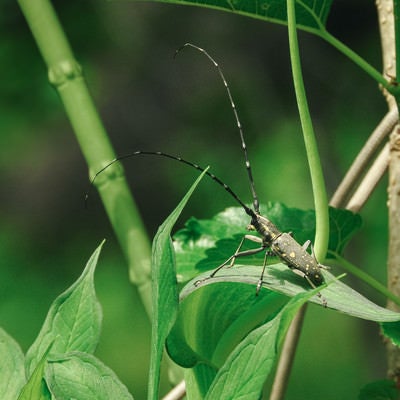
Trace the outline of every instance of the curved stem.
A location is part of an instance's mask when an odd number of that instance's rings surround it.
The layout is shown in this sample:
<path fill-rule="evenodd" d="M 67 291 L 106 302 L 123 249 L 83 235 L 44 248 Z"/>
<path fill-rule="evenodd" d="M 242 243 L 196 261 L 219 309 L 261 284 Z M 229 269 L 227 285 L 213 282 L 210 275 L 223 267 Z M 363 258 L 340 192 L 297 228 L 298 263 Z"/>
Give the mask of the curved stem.
<path fill-rule="evenodd" d="M 294 85 L 304 139 L 311 178 L 315 206 L 316 214 L 316 223 L 315 252 L 317 259 L 324 259 L 327 251 L 329 238 L 329 226 L 328 203 L 324 179 L 316 140 L 306 96 L 302 73 L 297 34 L 295 7 L 295 0 L 287 0 L 288 26 L 290 55 Z"/>
<path fill-rule="evenodd" d="M 290 55 L 294 85 L 308 161 L 310 172 L 315 206 L 316 214 L 316 225 L 315 252 L 317 259 L 324 259 L 328 248 L 329 234 L 329 225 L 328 202 L 319 154 L 307 101 L 302 74 L 297 35 L 295 8 L 295 0 L 287 0 L 287 8 L 289 41 Z M 303 306 L 291 324 L 283 346 L 283 351 L 284 357 L 280 357 L 274 380 L 272 391 L 270 396 L 270 400 L 279 400 L 283 399 L 287 385 L 303 320 L 306 310 L 306 306 Z"/>
<path fill-rule="evenodd" d="M 396 296 L 390 291 L 388 290 L 386 286 L 382 284 L 371 276 L 342 257 L 338 253 L 329 251 L 331 252 L 328 253 L 335 257 L 340 266 L 353 275 L 359 278 L 382 294 L 386 297 L 391 300 L 395 303 L 400 306 L 400 298 Z"/>
<path fill-rule="evenodd" d="M 320 37 L 330 44 L 338 50 L 357 65 L 363 70 L 378 83 L 384 88 L 390 91 L 393 89 L 392 85 L 385 79 L 381 72 L 380 72 L 360 56 L 350 48 L 336 38 L 327 31 L 325 29 L 321 29 L 320 34 L 319 32 Z"/>

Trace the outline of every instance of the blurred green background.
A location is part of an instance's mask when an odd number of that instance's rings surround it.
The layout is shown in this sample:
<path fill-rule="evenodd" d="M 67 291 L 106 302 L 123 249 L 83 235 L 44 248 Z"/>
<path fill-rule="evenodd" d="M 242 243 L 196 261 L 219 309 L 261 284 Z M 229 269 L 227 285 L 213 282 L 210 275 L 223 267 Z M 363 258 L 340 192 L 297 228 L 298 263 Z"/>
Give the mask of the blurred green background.
<path fill-rule="evenodd" d="M 226 13 L 191 7 L 121 1 L 58 1 L 53 2 L 78 59 L 82 63 L 93 96 L 118 155 L 135 150 L 160 150 L 180 155 L 201 165 L 208 166 L 246 200 L 250 198 L 238 134 L 226 94 L 216 72 L 204 57 L 188 49 L 173 61 L 174 49 L 189 41 L 207 49 L 220 63 L 230 84 L 244 128 L 257 186 L 262 201 L 280 201 L 292 207 L 311 208 L 313 203 L 291 78 L 286 28 Z M 87 211 L 82 200 L 88 185 L 86 165 L 56 93 L 48 83 L 45 67 L 16 2 L 3 0 L 0 5 L 1 54 L 0 141 L 0 325 L 14 337 L 26 351 L 38 333 L 51 301 L 78 277 L 91 253 L 103 238 L 107 239 L 96 274 L 97 293 L 104 310 L 104 329 L 97 355 L 116 372 L 137 399 L 144 399 L 146 390 L 150 326 L 134 288 L 128 283 L 128 270 L 98 197 L 93 193 Z M 330 196 L 367 137 L 386 111 L 386 106 L 376 84 L 341 55 L 318 38 L 301 32 L 300 41 L 305 80 Z M 308 312 L 286 399 L 354 399 L 364 383 L 385 377 L 385 355 L 377 325 L 311 306 Z M 197 174 L 184 166 L 167 159 L 134 158 L 125 164 L 127 175 L 150 236 L 175 206 Z M 381 61 L 376 11 L 373 0 L 336 0 L 328 23 L 328 30 L 380 69 Z M 362 212 L 364 228 L 348 249 L 347 257 L 384 283 L 387 246 L 386 182 L 382 182 Z M 231 198 L 205 179 L 190 202 L 177 228 L 190 216 L 206 218 L 232 204 Z M 371 299 L 384 306 L 386 300 L 352 277 L 345 280 Z"/>

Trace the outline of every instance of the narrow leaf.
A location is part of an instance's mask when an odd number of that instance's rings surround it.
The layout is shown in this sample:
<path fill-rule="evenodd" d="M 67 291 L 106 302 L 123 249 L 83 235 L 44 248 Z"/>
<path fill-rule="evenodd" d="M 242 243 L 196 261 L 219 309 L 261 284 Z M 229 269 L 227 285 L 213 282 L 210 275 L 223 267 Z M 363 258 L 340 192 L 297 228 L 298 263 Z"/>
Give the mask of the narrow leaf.
<path fill-rule="evenodd" d="M 71 352 L 58 359 L 54 359 L 49 362 L 48 370 L 46 374 L 46 379 L 52 393 L 56 399 L 73 399 L 96 400 L 108 400 L 112 399 L 125 400 L 132 400 L 133 398 L 126 388 L 120 381 L 114 372 L 103 364 L 94 356 L 90 354 L 78 352 Z"/>
<path fill-rule="evenodd" d="M 17 400 L 50 400 L 51 396 L 44 379 L 44 372 L 47 362 L 47 358 L 52 346 L 50 342 L 48 348 L 44 352 L 41 358 L 37 364 L 33 372 L 28 381 L 24 387 Z"/>
<path fill-rule="evenodd" d="M 152 347 L 150 363 L 149 386 L 148 399 L 158 399 L 158 393 L 160 366 L 164 345 L 167 335 L 175 320 L 178 306 L 178 297 L 174 254 L 171 237 L 171 231 L 176 221 L 193 192 L 205 173 L 204 171 L 195 182 L 175 209 L 160 227 L 154 239 L 152 249 L 152 287 L 153 309 L 152 342 Z"/>
<path fill-rule="evenodd" d="M 327 307 L 334 309 L 355 317 L 378 322 L 392 322 L 400 320 L 400 313 L 395 312 L 384 308 L 372 302 L 342 282 L 336 279 L 332 274 L 327 271 L 322 272 L 326 282 L 330 285 L 320 291 L 322 296 L 327 302 Z M 184 298 L 194 291 L 205 285 L 221 282 L 241 282 L 256 286 L 259 280 L 261 267 L 257 266 L 236 265 L 231 268 L 225 268 L 218 272 L 216 276 L 210 278 L 211 270 L 198 276 L 184 287 L 181 292 L 181 298 Z M 310 287 L 306 280 L 295 274 L 284 264 L 279 263 L 268 266 L 262 286 L 291 297 L 297 294 L 310 291 Z M 323 300 L 319 297 L 315 295 L 309 301 L 322 305 Z"/>
<path fill-rule="evenodd" d="M 50 308 L 44 323 L 38 336 L 28 351 L 26 357 L 26 372 L 29 376 L 32 372 L 48 347 L 50 343 L 53 343 L 51 354 L 58 354 L 76 350 L 91 353 L 94 351 L 98 342 L 100 333 L 102 314 L 100 305 L 97 300 L 95 293 L 93 278 L 94 273 L 103 242 L 95 251 L 89 260 L 82 274 L 76 282 L 67 290 L 54 300 Z"/>
<path fill-rule="evenodd" d="M 0 398 L 3 400 L 14 400 L 20 392 L 26 381 L 24 370 L 24 355 L 20 347 L 17 342 L 2 329 L 0 327 Z"/>

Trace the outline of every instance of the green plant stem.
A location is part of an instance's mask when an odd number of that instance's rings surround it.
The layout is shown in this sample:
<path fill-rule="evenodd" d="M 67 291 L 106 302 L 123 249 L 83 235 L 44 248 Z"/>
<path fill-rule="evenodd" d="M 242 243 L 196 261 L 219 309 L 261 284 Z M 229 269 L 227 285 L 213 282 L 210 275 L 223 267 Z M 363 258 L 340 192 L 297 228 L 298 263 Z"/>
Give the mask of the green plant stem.
<path fill-rule="evenodd" d="M 287 0 L 287 10 L 289 43 L 290 55 L 294 85 L 308 161 L 309 165 L 314 199 L 316 215 L 315 253 L 317 258 L 321 260 L 325 258 L 328 247 L 329 235 L 329 225 L 328 202 L 316 140 L 308 106 L 302 74 L 298 43 L 295 8 L 295 0 Z M 280 357 L 273 385 L 273 389 L 271 393 L 270 400 L 280 400 L 284 398 L 298 339 L 301 331 L 302 322 L 306 311 L 306 306 L 304 305 L 296 318 L 293 320 L 289 329 L 289 333 L 284 342 L 285 357 Z"/>
<path fill-rule="evenodd" d="M 308 106 L 302 74 L 297 35 L 295 8 L 295 0 L 287 0 L 287 8 L 290 55 L 294 85 L 306 150 L 309 165 L 316 213 L 316 225 L 315 252 L 317 259 L 324 259 L 327 251 L 329 238 L 329 226 L 328 203 L 323 174 L 313 127 Z"/>
<path fill-rule="evenodd" d="M 389 91 L 392 89 L 390 84 L 384 77 L 381 72 L 376 69 L 370 64 L 351 49 L 328 32 L 324 29 L 321 29 L 319 36 L 327 42 L 338 50 L 357 65 L 363 70 L 378 83 L 383 87 Z"/>
<path fill-rule="evenodd" d="M 390 84 L 380 72 L 351 49 L 328 32 L 318 16 L 314 12 L 307 4 L 300 0 L 297 0 L 296 3 L 300 4 L 311 15 L 313 15 L 318 26 L 318 28 L 308 29 L 303 27 L 303 29 L 313 34 L 320 36 L 320 37 L 338 50 L 362 69 L 384 88 L 390 92 L 396 91 L 396 87 Z M 397 10 L 395 4 L 395 16 Z M 400 1 L 398 0 L 394 0 L 395 3 Z"/>
<path fill-rule="evenodd" d="M 398 107 L 400 103 L 400 87 L 397 82 L 392 82 L 391 80 L 387 80 L 379 71 L 343 43 L 326 31 L 325 27 L 321 26 L 319 31 L 313 32 L 315 33 L 338 50 L 362 69 L 379 84 L 383 88 L 393 95 L 396 100 Z M 399 13 L 400 13 L 400 0 L 394 0 L 393 3 L 394 10 L 395 44 L 395 50 L 397 55 L 400 50 L 400 40 L 398 40 L 400 29 Z M 398 79 L 399 75 L 400 65 L 396 64 L 396 77 L 392 77 Z"/>
<path fill-rule="evenodd" d="M 386 297 L 391 300 L 395 303 L 400 306 L 400 298 L 396 296 L 386 288 L 386 286 L 382 284 L 361 269 L 357 267 L 339 255 L 338 253 L 329 251 L 329 255 L 330 253 L 340 265 L 342 267 L 347 271 L 353 275 L 359 278 L 366 283 L 381 293 Z"/>
<path fill-rule="evenodd" d="M 59 94 L 80 146 L 89 167 L 90 177 L 116 156 L 93 102 L 82 74 L 82 69 L 75 59 L 70 46 L 51 4 L 48 0 L 18 0 L 19 4 L 31 30 L 48 69 L 49 80 Z M 144 227 L 125 180 L 121 166 L 116 165 L 96 180 L 97 187 L 109 218 L 129 264 L 131 281 L 138 285 L 146 311 L 150 312 L 151 305 L 150 282 L 150 245 Z"/>

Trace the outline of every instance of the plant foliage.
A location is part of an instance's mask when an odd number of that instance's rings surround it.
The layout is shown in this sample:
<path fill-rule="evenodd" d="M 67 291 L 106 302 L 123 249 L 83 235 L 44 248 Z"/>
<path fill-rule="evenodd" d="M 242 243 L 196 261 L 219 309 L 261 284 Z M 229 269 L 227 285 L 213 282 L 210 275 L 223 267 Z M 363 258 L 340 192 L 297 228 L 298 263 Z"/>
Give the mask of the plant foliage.
<path fill-rule="evenodd" d="M 264 0 L 255 2 L 244 0 L 202 0 L 198 1 L 192 0 L 154 0 L 163 2 L 184 5 L 192 5 L 211 8 L 236 13 L 254 18 L 261 19 L 270 22 L 283 24 L 287 24 L 287 19 L 286 0 Z M 332 0 L 296 0 L 296 15 L 298 27 L 302 29 L 316 33 L 324 28 L 331 8 Z"/>
<path fill-rule="evenodd" d="M 0 398 L 14 400 L 19 393 L 18 400 L 78 399 L 92 400 L 116 398 L 123 400 L 129 400 L 133 398 L 114 373 L 97 359 L 93 354 L 100 336 L 102 311 L 96 297 L 93 278 L 99 255 L 103 244 L 101 244 L 92 255 L 79 279 L 63 293 L 55 299 L 51 306 L 38 336 L 28 351 L 25 357 L 14 340 L 0 329 L 0 349 L 1 353 L 0 362 Z"/>

